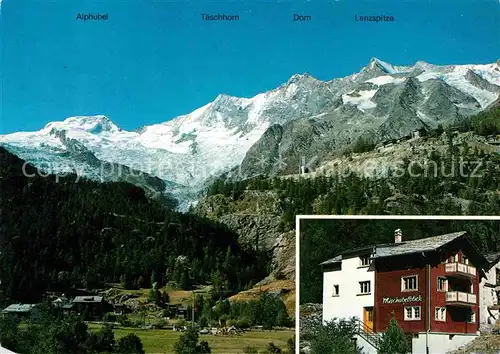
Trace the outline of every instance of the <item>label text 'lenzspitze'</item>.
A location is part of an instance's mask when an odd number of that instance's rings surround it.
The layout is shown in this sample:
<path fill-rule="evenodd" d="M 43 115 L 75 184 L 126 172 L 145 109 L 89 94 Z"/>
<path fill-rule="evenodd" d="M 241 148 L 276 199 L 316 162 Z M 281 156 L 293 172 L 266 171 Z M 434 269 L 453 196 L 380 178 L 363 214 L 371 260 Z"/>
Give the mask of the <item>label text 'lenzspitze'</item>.
<path fill-rule="evenodd" d="M 364 22 L 394 22 L 395 20 L 394 16 L 385 15 L 373 16 L 361 16 L 355 15 L 355 21 Z"/>

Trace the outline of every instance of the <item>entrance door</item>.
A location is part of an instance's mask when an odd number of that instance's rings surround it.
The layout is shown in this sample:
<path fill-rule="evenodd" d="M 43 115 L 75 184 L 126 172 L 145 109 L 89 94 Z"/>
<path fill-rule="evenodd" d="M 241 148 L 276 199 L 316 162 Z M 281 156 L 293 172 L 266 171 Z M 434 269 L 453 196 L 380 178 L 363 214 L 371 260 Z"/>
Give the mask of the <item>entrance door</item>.
<path fill-rule="evenodd" d="M 373 307 L 364 307 L 363 310 L 363 321 L 366 326 L 368 330 L 373 331 Z"/>

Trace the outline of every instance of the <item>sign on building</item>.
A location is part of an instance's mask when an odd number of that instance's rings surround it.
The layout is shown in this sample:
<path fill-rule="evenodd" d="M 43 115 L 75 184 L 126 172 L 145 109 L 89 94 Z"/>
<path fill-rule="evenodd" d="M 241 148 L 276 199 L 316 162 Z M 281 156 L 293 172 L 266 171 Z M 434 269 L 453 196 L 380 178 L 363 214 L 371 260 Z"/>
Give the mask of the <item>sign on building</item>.
<path fill-rule="evenodd" d="M 395 304 L 399 303 L 416 302 L 420 302 L 422 301 L 422 297 L 423 296 L 420 295 L 416 296 L 396 297 L 384 297 L 381 301 L 385 304 Z"/>

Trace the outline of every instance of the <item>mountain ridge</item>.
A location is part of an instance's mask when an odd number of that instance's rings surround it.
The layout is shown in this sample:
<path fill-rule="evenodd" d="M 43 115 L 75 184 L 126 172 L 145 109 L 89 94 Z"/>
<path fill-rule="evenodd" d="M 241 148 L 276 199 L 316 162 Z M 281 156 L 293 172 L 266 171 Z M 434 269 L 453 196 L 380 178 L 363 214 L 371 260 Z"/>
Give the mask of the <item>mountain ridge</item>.
<path fill-rule="evenodd" d="M 184 209 L 192 202 L 196 200 L 208 181 L 238 166 L 249 165 L 249 151 L 257 144 L 261 144 L 266 131 L 277 124 L 283 127 L 283 139 L 292 139 L 284 144 L 294 150 L 306 152 L 305 146 L 315 142 L 293 142 L 301 128 L 316 132 L 315 138 L 321 137 L 319 150 L 344 148 L 362 135 L 375 141 L 394 138 L 409 133 L 409 129 L 434 128 L 440 123 L 448 124 L 478 112 L 494 102 L 500 93 L 500 63 L 438 66 L 419 61 L 411 66 L 395 66 L 373 57 L 368 64 L 358 72 L 345 77 L 325 81 L 319 80 L 307 73 L 292 75 L 289 80 L 276 88 L 248 98 L 220 94 L 211 102 L 189 113 L 165 122 L 141 127 L 133 131 L 123 130 L 104 115 L 70 117 L 61 122 L 51 122 L 38 132 L 21 132 L 0 136 L 0 143 L 37 167 L 41 167 L 39 154 L 44 154 L 43 161 L 52 163 L 52 171 L 66 171 L 76 161 L 60 159 L 61 154 L 74 154 L 69 145 L 71 141 L 76 141 L 103 163 L 116 163 L 161 179 L 168 185 L 177 185 L 175 194 Z M 272 151 L 291 155 L 281 148 L 274 146 Z M 269 173 L 269 170 L 261 170 L 257 173 Z M 240 178 L 251 177 L 245 173 Z M 411 128 L 404 128 L 411 121 Z"/>

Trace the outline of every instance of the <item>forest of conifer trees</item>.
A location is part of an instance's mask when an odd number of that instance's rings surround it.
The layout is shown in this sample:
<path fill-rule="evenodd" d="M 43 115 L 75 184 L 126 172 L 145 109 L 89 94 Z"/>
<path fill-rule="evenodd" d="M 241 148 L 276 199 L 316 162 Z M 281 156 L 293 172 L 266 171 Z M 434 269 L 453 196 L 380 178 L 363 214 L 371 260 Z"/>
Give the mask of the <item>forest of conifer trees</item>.
<path fill-rule="evenodd" d="M 142 189 L 125 183 L 100 183 L 84 180 L 74 183 L 74 176 L 59 177 L 58 181 L 52 177 L 27 177 L 22 174 L 22 161 L 0 147 L 0 189 L 2 193 L 0 208 L 0 225 L 1 245 L 0 266 L 2 270 L 1 287 L 4 300 L 31 302 L 39 300 L 45 291 L 66 292 L 76 288 L 100 288 L 104 282 L 120 282 L 129 288 L 148 287 L 153 274 L 156 281 L 162 284 L 173 281 L 183 289 L 189 289 L 195 284 L 213 283 L 215 291 L 238 292 L 266 276 L 269 261 L 267 253 L 259 254 L 244 250 L 239 246 L 236 235 L 224 226 L 191 214 L 183 214 L 167 209 L 146 197 Z"/>

